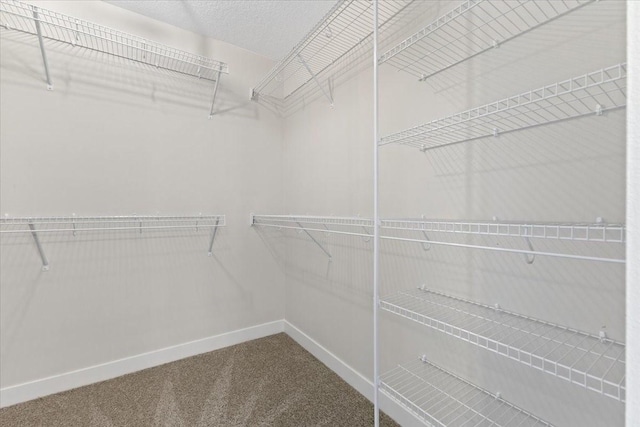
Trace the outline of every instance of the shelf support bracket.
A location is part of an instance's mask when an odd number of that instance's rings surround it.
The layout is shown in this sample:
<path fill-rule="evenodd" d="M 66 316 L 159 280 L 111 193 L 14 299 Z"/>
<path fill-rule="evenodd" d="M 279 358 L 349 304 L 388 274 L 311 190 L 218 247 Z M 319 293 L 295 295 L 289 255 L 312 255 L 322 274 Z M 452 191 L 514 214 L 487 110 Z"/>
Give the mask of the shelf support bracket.
<path fill-rule="evenodd" d="M 296 221 L 296 222 L 302 231 L 307 234 L 307 236 L 325 253 L 328 257 L 330 262 L 332 259 L 332 255 L 323 247 L 321 243 L 310 234 L 300 223 L 301 222 Z"/>
<path fill-rule="evenodd" d="M 217 75 L 214 87 L 213 94 L 210 111 L 208 118 L 212 120 L 214 113 L 214 107 L 219 85 L 219 83 L 221 76 L 221 72 L 220 68 L 217 72 Z"/>
<path fill-rule="evenodd" d="M 215 226 L 212 232 L 211 238 L 209 243 L 208 252 L 208 256 L 212 256 L 212 248 L 214 243 L 218 228 L 218 225 L 220 220 L 221 219 L 217 218 L 215 224 Z"/>
<path fill-rule="evenodd" d="M 309 73 L 316 84 L 330 103 L 330 104 L 333 108 L 334 104 L 331 94 L 325 90 L 325 89 L 318 80 L 317 77 L 310 68 L 306 61 L 304 59 L 301 54 L 297 54 L 298 58 L 305 68 Z"/>
<path fill-rule="evenodd" d="M 536 255 L 535 254 L 531 254 L 525 253 L 524 255 L 526 263 L 530 265 L 534 263 Z M 527 244 L 530 251 L 535 252 L 535 250 L 529 236 L 525 236 L 525 240 Z M 526 233 L 524 234 L 530 234 L 528 233 L 524 232 Z"/>
<path fill-rule="evenodd" d="M 31 233 L 37 247 L 42 263 L 42 271 L 48 271 L 49 269 L 49 263 L 45 253 L 41 245 L 37 232 L 33 223 L 29 223 L 28 226 L 31 231 Z"/>
<path fill-rule="evenodd" d="M 46 79 L 47 85 L 47 90 L 53 90 L 53 84 L 50 75 L 47 57 L 44 44 L 39 17 L 38 10 L 36 7 L 33 7 L 33 15 L 37 34 L 40 48 L 43 61 Z"/>

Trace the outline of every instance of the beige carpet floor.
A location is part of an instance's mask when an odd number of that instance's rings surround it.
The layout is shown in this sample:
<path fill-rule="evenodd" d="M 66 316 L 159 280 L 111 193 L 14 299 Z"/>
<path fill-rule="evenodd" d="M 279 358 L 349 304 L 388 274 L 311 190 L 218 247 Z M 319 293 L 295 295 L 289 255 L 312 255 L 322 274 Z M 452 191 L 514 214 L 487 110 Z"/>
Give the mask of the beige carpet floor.
<path fill-rule="evenodd" d="M 107 381 L 27 402 L 0 410 L 0 426 L 95 426 L 100 427 L 133 426 L 180 426 L 184 427 L 217 426 L 373 426 L 373 408 L 370 402 L 285 334 L 281 333 L 135 373 Z M 383 415 L 381 426 L 398 426 L 391 419 Z"/>

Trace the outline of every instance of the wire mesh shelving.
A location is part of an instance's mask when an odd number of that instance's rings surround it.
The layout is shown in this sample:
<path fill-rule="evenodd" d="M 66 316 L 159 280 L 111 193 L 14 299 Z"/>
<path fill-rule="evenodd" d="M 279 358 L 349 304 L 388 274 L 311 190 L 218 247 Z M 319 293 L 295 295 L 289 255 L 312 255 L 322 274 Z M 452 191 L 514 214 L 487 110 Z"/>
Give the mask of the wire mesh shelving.
<path fill-rule="evenodd" d="M 381 240 L 419 243 L 427 246 L 436 245 L 521 254 L 526 256 L 528 264 L 533 263 L 537 255 L 574 259 L 618 263 L 624 263 L 625 259 L 571 253 L 536 250 L 531 240 L 540 239 L 555 241 L 571 241 L 595 243 L 622 244 L 625 240 L 625 226 L 618 224 L 594 223 L 549 223 L 490 221 L 451 221 L 424 219 L 380 219 Z M 372 236 L 373 220 L 369 218 L 297 215 L 252 215 L 250 221 L 251 225 L 281 229 L 291 229 L 307 233 L 320 246 L 310 233 L 314 232 L 363 237 L 368 242 Z M 527 250 L 502 246 L 488 245 L 476 242 L 470 243 L 449 241 L 435 238 L 436 234 L 450 234 L 474 236 L 492 236 L 510 238 L 522 238 L 527 245 Z M 323 246 L 323 252 L 329 253 Z"/>
<path fill-rule="evenodd" d="M 295 110 L 305 99 L 320 96 L 326 97 L 329 103 L 333 106 L 332 83 L 330 79 L 351 68 L 354 62 L 371 52 L 372 30 L 371 24 L 373 3 L 369 1 L 351 0 L 340 0 L 288 54 L 253 88 L 251 98 L 273 108 L 282 115 L 286 115 Z M 379 16 L 380 28 L 387 28 L 400 17 L 402 12 L 414 0 L 394 0 L 379 2 Z"/>
<path fill-rule="evenodd" d="M 499 426 L 535 427 L 552 426 L 549 423 L 504 400 L 498 393 L 493 394 L 427 361 L 426 357 L 422 356 L 415 361 L 400 365 L 382 375 L 380 379 L 380 391 L 394 400 L 425 422 L 434 427 Z"/>
<path fill-rule="evenodd" d="M 559 2 L 554 0 L 516 1 L 466 0 L 466 1 L 390 49 L 380 56 L 379 63 L 388 63 L 398 69 L 409 73 L 423 80 L 479 55 L 519 36 L 593 2 L 595 0 L 567 0 Z"/>
<path fill-rule="evenodd" d="M 210 230 L 210 236 L 208 248 L 208 254 L 212 257 L 212 250 L 218 228 L 225 226 L 226 219 L 225 215 L 162 216 L 158 215 L 101 216 L 73 216 L 33 217 L 0 217 L 0 235 L 25 234 L 31 234 L 38 250 L 42 263 L 42 269 L 45 271 L 49 270 L 49 262 L 38 236 L 42 233 L 70 233 L 75 237 L 79 233 L 109 231 L 143 233 L 143 231 L 181 230 L 185 231 L 190 230 L 197 232 L 201 230 Z"/>
<path fill-rule="evenodd" d="M 583 75 L 491 103 L 386 136 L 380 139 L 380 145 L 401 144 L 419 148 L 423 151 L 434 148 L 502 134 L 580 117 L 602 115 L 605 111 L 626 107 L 626 64 L 623 63 Z"/>
<path fill-rule="evenodd" d="M 223 62 L 177 49 L 137 36 L 50 10 L 34 6 L 15 0 L 0 0 L 0 26 L 7 30 L 14 30 L 37 36 L 39 40 L 49 89 L 54 88 L 49 70 L 44 40 L 63 43 L 124 59 L 156 68 L 214 82 L 212 106 L 211 114 L 215 113 L 213 109 L 221 74 L 228 74 L 228 65 Z"/>
<path fill-rule="evenodd" d="M 607 338 L 604 332 L 597 336 L 493 307 L 454 297 L 422 287 L 413 290 L 403 291 L 381 298 L 380 308 L 511 359 L 570 382 L 623 402 L 625 401 L 625 345 Z"/>

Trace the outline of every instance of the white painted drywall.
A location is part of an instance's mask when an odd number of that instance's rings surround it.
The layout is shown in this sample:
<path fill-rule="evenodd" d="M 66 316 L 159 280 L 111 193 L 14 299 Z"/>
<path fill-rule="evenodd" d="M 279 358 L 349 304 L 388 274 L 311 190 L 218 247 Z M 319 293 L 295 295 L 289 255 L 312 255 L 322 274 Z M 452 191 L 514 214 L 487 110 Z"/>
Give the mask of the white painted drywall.
<path fill-rule="evenodd" d="M 1 384 L 3 388 L 117 360 L 284 318 L 284 277 L 275 260 L 246 221 L 250 211 L 282 211 L 282 122 L 248 101 L 249 88 L 273 66 L 273 62 L 248 51 L 187 32 L 100 1 L 36 2 L 41 6 L 138 35 L 185 50 L 213 57 L 229 63 L 230 74 L 223 76 L 216 108 L 220 113 L 207 120 L 213 84 L 156 71 L 67 46 L 51 46 L 47 53 L 56 90 L 47 92 L 36 38 L 2 30 L 0 73 L 0 150 L 1 212 L 15 216 L 165 214 L 226 213 L 228 226 L 218 233 L 211 258 L 207 256 L 207 232 L 83 233 L 40 236 L 52 268 L 42 273 L 38 255 L 30 236 L 2 236 L 0 290 Z"/>
<path fill-rule="evenodd" d="M 613 224 L 625 221 L 625 111 L 620 109 L 606 114 L 421 153 L 406 147 L 392 146 L 381 149 L 381 216 L 386 217 L 420 217 L 459 219 L 490 219 L 495 216 L 503 220 L 594 222 L 598 216 Z M 380 68 L 381 135 L 385 135 L 417 124 L 625 61 L 625 3 L 601 0 L 422 84 L 385 64 Z M 503 308 L 597 334 L 603 326 L 614 339 L 625 340 L 625 266 L 538 257 L 533 265 L 527 265 L 521 256 L 436 247 L 427 252 L 418 245 L 382 242 L 381 285 L 384 294 L 420 285 L 488 304 L 499 303 Z M 319 99 L 285 121 L 285 213 L 329 215 L 371 215 L 372 195 L 372 119 L 371 69 L 334 90 L 334 109 Z M 358 238 L 330 235 L 317 235 L 333 256 L 332 262 L 303 234 L 267 229 L 261 231 L 267 244 L 289 240 L 288 249 L 276 254 L 286 267 L 286 319 L 366 377 L 371 378 L 372 364 L 371 285 L 371 243 Z M 556 425 L 619 426 L 624 422 L 624 406 L 619 402 L 396 317 L 383 313 L 381 321 L 381 372 L 426 353 L 432 361 L 463 376 Z M 537 250 L 583 252 L 584 245 L 535 241 Z M 590 248 L 603 255 L 622 258 L 625 248 L 594 245 Z M 483 244 L 527 246 L 525 242 L 485 239 Z M 433 8 L 433 19 L 450 7 L 445 3 Z"/>
<path fill-rule="evenodd" d="M 627 2 L 628 9 L 627 26 L 628 60 L 630 71 L 628 90 L 629 107 L 627 113 L 627 245 L 627 268 L 626 272 L 627 288 L 627 303 L 626 307 L 627 323 L 626 349 L 627 371 L 627 399 L 626 426 L 640 425 L 640 244 L 640 143 L 640 78 L 640 3 L 632 1 Z"/>

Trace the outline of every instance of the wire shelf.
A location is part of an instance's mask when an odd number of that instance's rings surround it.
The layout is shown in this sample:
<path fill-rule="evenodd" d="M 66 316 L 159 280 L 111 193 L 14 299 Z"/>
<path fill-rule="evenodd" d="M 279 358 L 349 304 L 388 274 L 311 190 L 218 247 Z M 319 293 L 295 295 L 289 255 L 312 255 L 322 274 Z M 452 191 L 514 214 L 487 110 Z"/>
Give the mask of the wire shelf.
<path fill-rule="evenodd" d="M 601 115 L 604 111 L 626 107 L 626 83 L 627 65 L 623 63 L 514 96 L 411 128 L 382 138 L 379 145 L 401 144 L 419 148 L 423 151 L 438 147 L 487 137 L 590 115 Z"/>
<path fill-rule="evenodd" d="M 351 0 L 340 0 L 323 18 L 256 86 L 252 92 L 252 99 L 272 106 L 283 114 L 287 114 L 304 98 L 320 92 L 333 103 L 329 78 L 351 67 L 356 58 L 362 57 L 371 50 L 372 32 L 372 17 L 373 3 L 369 1 Z M 388 27 L 413 0 L 394 0 L 379 2 L 379 20 L 381 29 Z"/>
<path fill-rule="evenodd" d="M 220 73 L 228 73 L 228 65 L 222 62 L 180 50 L 130 34 L 49 10 L 27 4 L 16 0 L 0 0 L 0 25 L 7 29 L 15 30 L 34 35 L 41 33 L 43 38 L 84 48 L 166 70 L 211 81 L 217 81 Z"/>
<path fill-rule="evenodd" d="M 502 399 L 499 395 L 491 393 L 429 362 L 423 356 L 417 360 L 397 367 L 382 375 L 380 379 L 380 391 L 396 401 L 428 424 L 437 427 L 465 427 L 478 426 L 531 427 L 552 426 L 549 423 Z"/>
<path fill-rule="evenodd" d="M 559 252 L 553 252 L 536 250 L 531 242 L 532 239 L 544 239 L 560 241 L 571 241 L 595 243 L 625 243 L 625 225 L 597 223 L 592 224 L 552 223 L 480 222 L 443 221 L 423 219 L 419 220 L 405 219 L 380 219 L 381 240 L 421 243 L 427 250 L 433 245 L 477 249 L 498 252 L 523 254 L 526 258 L 528 264 L 532 264 L 537 256 L 546 256 L 582 260 L 617 263 L 626 263 L 624 258 L 615 258 Z M 338 217 L 279 215 L 251 215 L 250 225 L 283 229 L 292 229 L 301 232 L 317 232 L 361 237 L 368 241 L 373 237 L 373 220 L 359 217 Z M 521 249 L 475 243 L 466 243 L 438 240 L 427 234 L 428 232 L 488 236 L 495 236 L 524 239 L 529 249 Z M 420 232 L 419 236 L 409 236 L 401 232 Z"/>
<path fill-rule="evenodd" d="M 372 227 L 374 222 L 371 219 L 358 217 L 323 216 L 299 215 L 252 215 L 252 225 L 269 226 L 271 225 L 277 227 L 287 223 L 296 223 L 318 225 L 357 226 Z M 332 231 L 330 230 L 324 229 L 319 231 Z"/>
<path fill-rule="evenodd" d="M 493 352 L 570 382 L 623 402 L 625 401 L 625 344 L 602 337 L 589 334 L 485 305 L 450 296 L 421 287 L 414 290 L 400 292 L 381 299 L 380 308 Z"/>
<path fill-rule="evenodd" d="M 419 31 L 384 53 L 379 59 L 379 63 L 388 63 L 398 69 L 409 73 L 423 80 L 494 48 L 534 29 L 593 2 L 595 0 L 566 0 L 561 2 L 554 0 L 514 1 L 466 0 L 460 5 L 437 19 Z"/>
<path fill-rule="evenodd" d="M 592 223 L 526 223 L 495 221 L 483 221 L 465 222 L 422 219 L 384 219 L 381 223 L 381 228 L 389 230 L 397 230 L 478 235 L 509 237 L 593 242 L 624 243 L 625 239 L 625 226 L 618 224 Z"/>
<path fill-rule="evenodd" d="M 31 233 L 35 230 L 30 227 L 37 227 L 37 232 L 71 232 L 75 233 L 83 231 L 116 231 L 135 230 L 133 231 L 172 229 L 191 229 L 196 231 L 200 229 L 208 229 L 225 226 L 225 215 L 166 216 L 142 216 L 132 215 L 130 216 L 69 216 L 47 217 L 8 217 L 0 218 L 0 233 L 5 234 Z"/>

